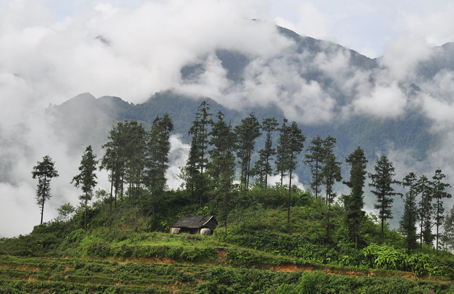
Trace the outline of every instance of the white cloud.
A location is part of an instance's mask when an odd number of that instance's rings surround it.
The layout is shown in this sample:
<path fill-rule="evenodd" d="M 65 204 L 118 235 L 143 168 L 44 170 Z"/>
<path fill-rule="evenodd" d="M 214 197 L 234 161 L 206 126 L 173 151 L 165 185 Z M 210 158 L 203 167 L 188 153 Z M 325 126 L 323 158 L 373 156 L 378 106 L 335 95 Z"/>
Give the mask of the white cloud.
<path fill-rule="evenodd" d="M 221 61 L 217 58 L 215 54 L 210 54 L 206 59 L 204 63 L 204 72 L 189 82 L 184 82 L 179 86 L 178 90 L 185 94 L 197 97 L 209 97 L 216 100 L 223 105 L 229 105 L 229 101 L 225 101 L 223 98 L 231 84 L 226 76 L 227 74 L 226 70 L 222 66 Z"/>
<path fill-rule="evenodd" d="M 335 101 L 325 93 L 318 83 L 314 81 L 308 82 L 301 81 L 301 86 L 299 90 L 291 95 L 287 96 L 284 94 L 282 97 L 282 108 L 288 119 L 307 124 L 321 124 L 330 122 L 333 117 L 333 109 Z"/>
<path fill-rule="evenodd" d="M 292 180 L 292 186 L 295 185 L 300 189 L 303 191 L 307 191 L 302 183 L 300 183 L 298 175 L 294 174 L 293 173 Z M 281 185 L 280 184 L 280 180 L 281 181 L 280 175 L 274 175 L 268 177 L 268 183 L 273 186 L 277 184 Z M 289 177 L 288 176 L 284 176 L 286 177 L 283 177 L 283 183 L 284 185 L 288 185 L 289 181 Z"/>
<path fill-rule="evenodd" d="M 298 11 L 299 17 L 298 21 L 294 23 L 281 17 L 276 17 L 275 20 L 276 24 L 294 31 L 301 35 L 315 38 L 320 39 L 327 39 L 329 36 L 326 29 L 327 18 L 324 13 L 321 12 L 313 2 L 304 2 L 298 6 Z"/>
<path fill-rule="evenodd" d="M 394 83 L 395 84 L 382 86 L 380 85 L 376 86 L 370 93 L 360 97 L 351 104 L 355 113 L 362 114 L 371 115 L 382 118 L 397 118 L 405 113 L 405 107 L 407 103 L 407 99 L 403 92 L 399 89 L 398 85 Z"/>
<path fill-rule="evenodd" d="M 454 5 L 451 2 L 441 9 L 437 11 L 431 11 L 426 14 L 422 14 L 407 12 L 401 13 L 402 21 L 406 30 L 414 34 L 422 36 L 427 42 L 429 44 L 433 46 L 439 46 L 443 44 L 454 40 Z"/>
<path fill-rule="evenodd" d="M 430 58 L 432 51 L 424 39 L 417 35 L 403 34 L 393 42 L 390 43 L 386 48 L 382 61 L 383 66 L 389 69 L 387 73 L 389 79 L 404 80 L 413 77 L 417 64 Z"/>
<path fill-rule="evenodd" d="M 166 173 L 167 184 L 170 189 L 176 189 L 180 187 L 183 182 L 178 176 L 180 173 L 182 167 L 186 166 L 187 159 L 189 153 L 190 145 L 183 143 L 180 138 L 180 135 L 172 135 L 170 139 L 171 144 L 171 148 L 169 154 L 169 168 Z"/>
<path fill-rule="evenodd" d="M 7 237 L 16 236 L 20 234 L 26 234 L 30 233 L 35 225 L 39 224 L 40 218 L 40 212 L 33 197 L 29 197 L 29 195 L 33 195 L 36 191 L 27 183 L 21 183 L 16 186 L 14 186 L 8 183 L 0 183 L 0 201 L 4 204 L 0 206 L 0 213 L 4 222 L 2 226 L 0 226 L 0 237 Z"/>

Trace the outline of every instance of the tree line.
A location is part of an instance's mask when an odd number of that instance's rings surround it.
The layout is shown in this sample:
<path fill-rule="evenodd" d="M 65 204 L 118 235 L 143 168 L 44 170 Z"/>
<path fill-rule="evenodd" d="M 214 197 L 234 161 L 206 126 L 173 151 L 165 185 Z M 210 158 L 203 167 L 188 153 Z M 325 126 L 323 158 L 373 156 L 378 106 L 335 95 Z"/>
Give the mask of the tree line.
<path fill-rule="evenodd" d="M 293 174 L 299 164 L 298 159 L 303 151 L 306 138 L 296 122 L 285 119 L 280 123 L 274 118 L 265 118 L 261 123 L 252 112 L 236 126 L 224 120 L 224 113 L 218 112 L 214 120 L 208 103 L 204 100 L 198 108 L 188 133 L 191 137 L 190 148 L 186 165 L 181 170 L 180 178 L 184 181 L 186 190 L 201 207 L 208 202 L 213 204 L 227 233 L 227 219 L 232 199 L 239 193 L 247 192 L 253 183 L 267 189 L 269 185 L 269 176 L 279 176 L 280 182 L 275 184 L 288 188 L 287 217 L 290 224 L 290 212 Z M 318 136 L 311 140 L 301 163 L 309 165 L 311 174 L 310 189 L 315 198 L 324 201 L 328 208 L 325 216 L 326 232 L 325 242 L 330 242 L 330 213 L 337 196 L 333 186 L 340 181 L 351 189 L 350 193 L 341 197 L 345 212 L 345 220 L 349 236 L 357 248 L 364 216 L 364 188 L 368 177 L 372 181 L 368 184 L 376 198 L 375 208 L 381 223 L 381 236 L 384 243 L 384 228 L 387 221 L 392 218 L 391 209 L 395 195 L 404 197 L 404 210 L 399 229 L 404 236 L 408 252 L 423 244 L 432 245 L 435 240 L 437 251 L 443 236 L 441 229 L 452 217 L 444 215 L 443 199 L 452 197 L 446 190 L 450 185 L 444 182 L 445 175 L 438 168 L 430 181 L 424 174 L 418 178 L 412 171 L 401 181 L 395 180 L 395 168 L 386 156 L 381 156 L 374 167 L 374 173 L 367 173 L 367 159 L 362 148 L 358 147 L 345 160 L 350 166 L 350 178 L 342 182 L 341 163 L 337 158 L 334 151 L 336 139 L 330 136 L 324 139 Z M 85 210 L 85 227 L 87 203 L 92 199 L 93 190 L 97 183 L 95 171 L 98 167 L 109 171 L 110 193 L 110 211 L 116 207 L 117 198 L 126 196 L 137 203 L 144 201 L 148 203 L 149 213 L 154 216 L 156 206 L 161 201 L 166 189 L 166 172 L 169 166 L 170 137 L 173 127 L 171 118 L 167 114 L 156 118 L 148 131 L 136 121 L 119 122 L 109 131 L 108 142 L 102 146 L 105 151 L 104 156 L 98 162 L 90 145 L 85 149 L 79 168 L 79 174 L 74 177 L 71 183 L 83 190 L 80 199 Z M 59 175 L 51 158 L 47 156 L 32 169 L 33 178 L 38 178 L 36 198 L 41 211 L 41 224 L 44 211 L 44 202 L 50 198 L 50 179 Z M 264 146 L 256 151 L 256 139 L 265 134 Z M 403 186 L 406 190 L 405 195 L 396 191 L 396 186 Z M 272 141 L 276 132 L 278 136 L 277 145 Z M 253 163 L 254 153 L 259 158 Z M 444 231 L 451 230 L 446 225 Z M 322 197 L 322 187 L 325 193 Z"/>

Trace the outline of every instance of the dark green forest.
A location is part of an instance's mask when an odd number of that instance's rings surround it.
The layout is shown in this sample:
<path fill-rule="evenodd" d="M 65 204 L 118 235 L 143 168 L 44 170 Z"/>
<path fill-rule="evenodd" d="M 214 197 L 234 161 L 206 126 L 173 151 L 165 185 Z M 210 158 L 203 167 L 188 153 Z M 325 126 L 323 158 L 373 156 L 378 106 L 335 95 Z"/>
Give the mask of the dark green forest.
<path fill-rule="evenodd" d="M 451 196 L 446 190 L 450 186 L 441 169 L 434 171 L 434 175 L 418 175 L 413 170 L 403 179 L 396 178 L 393 164 L 386 156 L 370 159 L 362 146 L 358 145 L 343 158 L 336 151 L 338 140 L 329 134 L 308 135 L 304 129 L 283 117 L 269 116 L 261 119 L 254 112 L 234 118 L 215 108 L 206 100 L 198 106 L 196 112 L 188 115 L 190 126 L 185 130 L 190 147 L 187 163 L 181 170 L 180 177 L 184 184 L 179 189 L 169 189 L 166 184 L 166 172 L 169 162 L 170 136 L 179 126 L 170 112 L 145 121 L 123 120 L 113 125 L 106 135 L 109 139 L 102 146 L 102 156 L 96 156 L 90 144 L 82 155 L 79 170 L 74 172 L 73 184 L 81 190 L 80 203 L 76 208 L 70 202 L 58 208 L 59 217 L 50 222 L 37 225 L 31 234 L 14 238 L 0 240 L 0 292 L 11 293 L 136 293 L 433 293 L 453 293 L 454 265 L 454 208 L 444 208 L 443 201 Z M 43 215 L 45 204 L 51 197 L 52 178 L 58 176 L 58 162 L 53 162 L 50 153 L 31 170 L 37 180 L 36 201 Z M 186 215 L 214 215 L 220 224 L 212 235 L 169 234 L 169 227 Z M 292 184 L 292 176 L 302 165 L 309 171 L 307 192 Z M 389 220 L 393 219 L 392 204 L 398 198 L 403 199 L 404 206 L 398 229 L 390 229 Z M 109 173 L 110 190 L 97 189 L 97 169 L 105 169 Z M 364 212 L 364 190 L 370 188 L 375 201 L 374 214 Z M 347 194 L 339 194 L 334 187 L 342 183 L 351 191 Z M 269 181 L 270 175 L 277 175 L 281 181 L 273 184 Z"/>

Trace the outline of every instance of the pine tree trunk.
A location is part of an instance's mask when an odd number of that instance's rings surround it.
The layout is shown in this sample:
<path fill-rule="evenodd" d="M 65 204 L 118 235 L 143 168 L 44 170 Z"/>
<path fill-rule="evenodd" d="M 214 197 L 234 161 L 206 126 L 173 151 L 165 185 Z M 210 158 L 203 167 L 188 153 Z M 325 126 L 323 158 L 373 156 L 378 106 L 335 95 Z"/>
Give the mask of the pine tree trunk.
<path fill-rule="evenodd" d="M 328 205 L 327 218 L 327 228 L 326 239 L 325 244 L 328 244 L 329 243 L 330 235 L 330 204 Z"/>
<path fill-rule="evenodd" d="M 227 234 L 227 218 L 228 214 L 227 203 L 227 199 L 224 199 L 224 204 L 225 208 L 224 206 L 225 211 L 224 222 L 224 230 L 226 236 Z M 228 196 L 224 195 L 225 198 Z"/>
<path fill-rule="evenodd" d="M 267 189 L 267 185 L 268 171 L 266 171 L 265 174 L 265 189 Z M 269 158 L 267 156 L 266 161 L 266 166 L 268 167 L 269 162 Z"/>
<path fill-rule="evenodd" d="M 87 230 L 87 200 L 85 200 L 85 214 L 84 218 L 85 220 L 84 219 L 85 225 L 85 230 Z"/>
<path fill-rule="evenodd" d="M 318 185 L 319 187 L 318 179 L 319 175 L 318 172 L 318 164 L 316 164 L 315 177 L 315 197 L 317 200 L 318 196 Z"/>
<path fill-rule="evenodd" d="M 247 165 L 246 170 L 246 191 L 248 191 L 249 185 L 249 179 L 250 169 L 251 155 L 249 151 L 248 153 Z"/>
<path fill-rule="evenodd" d="M 439 221 L 440 217 L 439 219 L 440 211 L 440 199 L 437 199 L 437 210 L 436 223 L 437 221 L 436 227 L 437 225 L 436 232 L 436 250 L 438 254 L 439 235 Z"/>
<path fill-rule="evenodd" d="M 44 206 L 44 202 L 45 202 L 43 198 L 43 203 L 41 207 L 41 224 L 40 222 L 41 226 L 43 222 L 43 216 Z"/>
<path fill-rule="evenodd" d="M 110 192 L 109 213 L 109 231 L 111 231 L 112 223 L 112 209 L 113 193 L 113 170 L 111 173 L 111 187 Z"/>
<path fill-rule="evenodd" d="M 114 206 L 115 210 L 117 207 L 117 198 L 118 190 L 116 186 L 115 188 L 115 193 Z"/>
<path fill-rule="evenodd" d="M 280 179 L 281 189 L 283 186 L 283 182 L 284 172 L 285 171 L 281 170 L 281 175 Z"/>
<path fill-rule="evenodd" d="M 292 175 L 292 171 L 290 168 L 289 173 L 289 190 L 288 207 L 288 218 L 289 232 L 290 234 L 290 213 L 291 197 L 291 185 Z M 293 160 L 293 158 L 290 159 Z"/>
<path fill-rule="evenodd" d="M 152 214 L 154 218 L 155 216 L 155 196 L 154 194 L 156 193 L 152 192 Z"/>
<path fill-rule="evenodd" d="M 423 245 L 422 240 L 423 226 L 422 224 L 424 223 L 421 221 L 420 226 L 420 249 L 422 249 L 422 243 Z"/>

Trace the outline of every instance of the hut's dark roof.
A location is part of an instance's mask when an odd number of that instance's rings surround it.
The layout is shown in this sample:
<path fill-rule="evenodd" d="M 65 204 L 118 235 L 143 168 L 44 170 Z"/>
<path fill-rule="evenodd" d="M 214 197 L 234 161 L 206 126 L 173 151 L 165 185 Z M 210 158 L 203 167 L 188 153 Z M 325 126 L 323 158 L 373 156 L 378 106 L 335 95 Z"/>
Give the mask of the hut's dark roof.
<path fill-rule="evenodd" d="M 193 229 L 202 227 L 206 224 L 211 220 L 213 220 L 218 224 L 216 220 L 213 215 L 202 215 L 198 216 L 186 216 L 182 217 L 179 221 L 175 223 L 172 227 L 181 228 L 189 228 Z"/>

